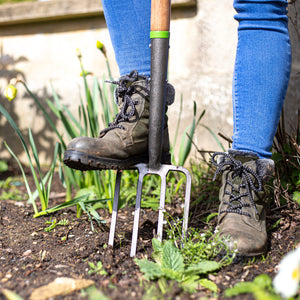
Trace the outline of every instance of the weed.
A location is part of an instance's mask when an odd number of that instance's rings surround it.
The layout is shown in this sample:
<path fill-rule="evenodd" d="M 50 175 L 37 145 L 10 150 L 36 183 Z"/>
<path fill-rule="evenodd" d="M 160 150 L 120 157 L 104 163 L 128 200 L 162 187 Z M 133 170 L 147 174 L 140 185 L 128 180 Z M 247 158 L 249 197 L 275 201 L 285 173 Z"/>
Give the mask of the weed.
<path fill-rule="evenodd" d="M 105 295 L 93 285 L 83 290 L 81 290 L 81 294 L 82 298 L 85 298 L 89 300 L 110 300 L 110 298 Z"/>
<path fill-rule="evenodd" d="M 98 261 L 96 265 L 92 262 L 88 262 L 88 264 L 90 268 L 90 271 L 89 269 L 88 274 L 92 274 L 95 273 L 101 275 L 107 275 L 107 273 L 103 267 L 103 265 L 101 261 Z"/>
<path fill-rule="evenodd" d="M 177 248 L 170 239 L 164 243 L 162 243 L 156 239 L 152 239 L 152 243 L 154 250 L 154 252 L 152 256 L 155 262 L 150 261 L 146 259 L 134 259 L 147 280 L 151 280 L 163 278 L 177 281 L 182 289 L 191 293 L 195 291 L 198 285 L 201 285 L 215 292 L 217 291 L 217 286 L 211 281 L 207 279 L 203 280 L 202 276 L 220 269 L 221 265 L 215 261 L 203 260 L 195 264 L 186 264 L 184 261 L 184 257 L 178 248 Z"/>
<path fill-rule="evenodd" d="M 57 221 L 55 218 L 53 220 L 47 221 L 46 220 L 45 224 L 49 224 L 51 225 L 44 229 L 45 232 L 50 232 L 57 226 L 65 226 L 69 225 L 69 220 L 67 219 L 63 219 L 58 222 Z"/>
<path fill-rule="evenodd" d="M 253 294 L 256 300 L 279 300 L 282 298 L 277 294 L 275 293 L 273 288 L 272 286 L 272 282 L 271 278 L 267 275 L 265 274 L 261 274 L 254 278 L 253 282 L 241 282 L 237 283 L 234 287 L 226 289 L 224 293 L 225 298 L 226 297 L 231 297 L 238 296 L 242 294 Z"/>
<path fill-rule="evenodd" d="M 1 193 L 0 198 L 3 200 L 11 200 L 22 201 L 27 199 L 26 195 L 25 195 L 17 188 L 23 184 L 18 178 L 8 177 L 4 180 L 0 180 L 0 188 L 3 189 Z"/>
<path fill-rule="evenodd" d="M 180 219 L 173 220 L 169 215 L 166 219 L 169 225 L 170 226 L 166 229 L 168 237 L 180 250 L 183 256 L 185 263 L 190 264 L 188 265 L 196 264 L 204 260 L 214 260 L 221 256 L 223 257 L 219 262 L 221 267 L 228 265 L 232 262 L 235 256 L 235 251 L 229 251 L 223 240 L 219 236 L 219 232 L 218 228 L 213 229 L 211 226 L 205 230 L 190 228 L 188 232 L 184 238 L 181 233 L 182 231 L 182 223 Z M 207 217 L 207 221 L 208 220 L 215 216 L 215 212 Z M 182 244 L 185 247 L 181 247 Z"/>

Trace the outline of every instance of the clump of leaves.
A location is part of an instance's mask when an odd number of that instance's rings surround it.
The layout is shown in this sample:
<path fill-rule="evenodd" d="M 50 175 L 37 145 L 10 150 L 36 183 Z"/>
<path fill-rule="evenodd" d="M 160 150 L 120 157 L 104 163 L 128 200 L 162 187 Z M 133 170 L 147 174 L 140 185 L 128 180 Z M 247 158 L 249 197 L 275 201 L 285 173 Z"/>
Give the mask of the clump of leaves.
<path fill-rule="evenodd" d="M 241 282 L 237 283 L 234 287 L 226 289 L 224 293 L 225 298 L 226 297 L 230 297 L 237 296 L 243 294 L 253 294 L 254 298 L 257 300 L 280 300 L 281 298 L 280 296 L 275 293 L 273 288 L 272 285 L 272 281 L 270 277 L 266 274 L 261 274 L 254 278 L 253 282 Z"/>
<path fill-rule="evenodd" d="M 98 261 L 96 265 L 92 262 L 88 262 L 90 269 L 88 272 L 88 274 L 92 274 L 95 273 L 101 275 L 107 275 L 107 273 L 103 267 L 103 265 L 101 261 Z"/>
<path fill-rule="evenodd" d="M 184 259 L 184 262 L 189 265 L 196 264 L 204 260 L 214 260 L 221 256 L 223 257 L 219 262 L 221 267 L 228 265 L 232 262 L 235 256 L 235 251 L 230 251 L 223 241 L 219 235 L 219 230 L 217 226 L 214 230 L 212 226 L 205 230 L 201 230 L 192 228 L 191 227 L 185 237 L 182 236 L 182 222 L 178 219 L 169 221 L 167 217 L 167 219 L 170 227 L 166 230 L 169 238 L 179 248 Z M 218 213 L 212 213 L 206 217 L 206 223 L 208 224 L 212 218 L 214 218 Z M 184 248 L 179 246 L 184 245 Z"/>
<path fill-rule="evenodd" d="M 183 290 L 193 293 L 199 284 L 200 285 L 214 292 L 217 292 L 217 286 L 210 280 L 203 277 L 207 274 L 218 270 L 222 266 L 216 261 L 203 260 L 195 264 L 187 265 L 184 261 L 184 257 L 180 251 L 171 240 L 161 243 L 158 239 L 153 239 L 152 242 L 154 252 L 152 256 L 155 262 L 144 259 L 134 259 L 147 280 L 154 280 L 162 278 L 177 281 Z"/>
<path fill-rule="evenodd" d="M 69 220 L 67 219 L 63 219 L 57 222 L 57 220 L 55 219 L 52 220 L 44 222 L 47 224 L 49 224 L 51 225 L 44 229 L 45 232 L 50 232 L 57 226 L 65 226 L 69 225 Z"/>
<path fill-rule="evenodd" d="M 18 187 L 23 185 L 23 183 L 17 179 L 12 177 L 8 177 L 4 180 L 0 180 L 0 187 L 2 190 L 0 197 L 3 200 L 13 200 L 22 201 L 27 199 L 26 195 L 19 190 Z M 0 162 L 1 164 L 1 160 Z"/>

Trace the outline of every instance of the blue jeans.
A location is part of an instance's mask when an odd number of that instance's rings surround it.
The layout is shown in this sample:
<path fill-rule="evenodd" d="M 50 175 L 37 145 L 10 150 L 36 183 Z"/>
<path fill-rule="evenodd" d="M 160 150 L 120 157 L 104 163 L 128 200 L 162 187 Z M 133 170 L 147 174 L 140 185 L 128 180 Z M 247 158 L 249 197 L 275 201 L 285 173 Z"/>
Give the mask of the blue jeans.
<path fill-rule="evenodd" d="M 271 154 L 271 148 L 283 105 L 289 80 L 291 64 L 291 53 L 288 26 L 288 19 L 286 15 L 287 0 L 234 0 L 234 7 L 237 12 L 235 19 L 239 22 L 238 33 L 238 40 L 233 82 L 233 149 L 240 150 L 257 154 L 261 158 L 269 158 Z M 151 56 L 149 47 L 150 41 L 149 35 L 150 29 L 150 1 L 130 0 L 102 0 L 105 16 L 121 75 L 127 74 L 134 69 L 145 75 L 150 75 L 150 60 Z"/>

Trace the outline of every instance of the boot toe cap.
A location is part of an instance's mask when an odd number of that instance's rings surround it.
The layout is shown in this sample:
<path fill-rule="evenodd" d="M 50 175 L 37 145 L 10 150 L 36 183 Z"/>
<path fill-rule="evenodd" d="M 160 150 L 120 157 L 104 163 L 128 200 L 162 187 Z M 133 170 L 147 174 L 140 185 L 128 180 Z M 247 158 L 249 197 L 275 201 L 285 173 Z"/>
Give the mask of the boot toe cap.
<path fill-rule="evenodd" d="M 242 231 L 238 231 L 233 233 L 227 232 L 222 232 L 220 236 L 223 240 L 229 251 L 236 251 L 238 254 L 246 256 L 254 256 L 263 254 L 266 250 L 267 244 L 267 239 L 264 235 L 257 233 L 247 233 Z"/>

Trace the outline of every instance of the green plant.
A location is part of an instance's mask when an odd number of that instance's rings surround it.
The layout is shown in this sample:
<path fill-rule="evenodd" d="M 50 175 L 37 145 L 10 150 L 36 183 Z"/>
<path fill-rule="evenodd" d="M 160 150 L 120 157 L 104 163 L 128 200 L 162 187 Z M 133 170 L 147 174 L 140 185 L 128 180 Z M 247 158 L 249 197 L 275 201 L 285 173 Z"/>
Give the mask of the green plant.
<path fill-rule="evenodd" d="M 275 293 L 273 288 L 272 286 L 272 282 L 271 278 L 267 275 L 265 274 L 261 274 L 254 278 L 253 282 L 241 282 L 237 283 L 234 287 L 226 289 L 224 293 L 225 298 L 226 297 L 230 297 L 237 296 L 243 294 L 253 294 L 254 298 L 257 300 L 279 300 L 282 298 L 277 294 Z"/>
<path fill-rule="evenodd" d="M 59 141 L 55 150 L 54 160 L 51 166 L 51 173 L 44 178 L 39 185 L 36 183 L 42 205 L 42 211 L 38 212 L 35 205 L 35 217 L 53 212 L 59 209 L 73 205 L 77 205 L 77 215 L 79 218 L 83 211 L 100 222 L 101 220 L 96 211 L 99 206 L 107 205 L 111 213 L 112 209 L 112 199 L 114 191 L 115 179 L 115 172 L 111 170 L 105 171 L 88 171 L 84 173 L 77 170 L 70 169 L 63 164 L 62 159 L 63 153 L 69 140 L 79 136 L 88 136 L 97 137 L 100 126 L 100 121 L 105 127 L 110 122 L 117 111 L 117 106 L 112 102 L 114 86 L 104 84 L 105 76 L 102 81 L 102 88 L 97 78 L 93 79 L 92 89 L 89 86 L 87 78 L 91 73 L 86 71 L 83 66 L 82 56 L 79 50 L 77 50 L 77 56 L 79 60 L 84 87 L 84 97 L 80 97 L 80 103 L 78 107 L 78 116 L 75 116 L 66 105 L 62 103 L 52 86 L 53 100 L 47 99 L 46 102 L 48 106 L 64 127 L 64 132 L 59 132 L 55 124 L 52 120 L 49 114 L 41 102 L 30 90 L 26 83 L 20 80 L 10 83 L 6 91 L 6 95 L 11 101 L 16 95 L 17 91 L 14 85 L 18 82 L 22 84 L 37 106 L 43 113 L 45 118 L 55 134 Z M 49 193 L 57 155 L 60 158 L 58 162 L 59 166 L 58 172 L 61 180 L 66 190 L 66 203 L 52 208 L 48 208 L 48 200 L 47 196 Z M 121 190 L 120 207 L 132 203 L 135 198 L 137 177 L 137 171 L 124 171 L 122 178 L 123 183 L 127 188 Z M 145 188 L 145 195 L 143 203 L 143 207 L 158 207 L 159 184 L 160 178 L 151 176 Z M 184 182 L 184 178 L 174 174 L 169 174 L 170 187 L 167 194 L 166 201 L 170 202 L 173 196 Z M 185 135 L 186 142 L 182 142 L 180 159 L 179 163 L 184 164 L 191 149 L 191 142 Z M 111 72 L 104 45 L 98 42 L 97 47 L 103 53 L 106 60 L 109 80 L 112 80 Z M 194 105 L 194 117 L 189 136 L 193 136 L 194 130 L 202 117 L 201 115 L 196 123 L 196 105 Z M 39 169 L 39 164 L 37 150 L 34 144 L 32 144 L 33 156 Z M 30 200 L 33 204 L 31 193 L 32 192 L 28 190 Z M 30 142 L 34 142 L 32 135 L 30 130 Z M 75 198 L 72 200 L 72 194 L 75 189 Z M 21 139 L 23 146 L 26 147 L 25 141 Z M 48 179 L 49 182 L 47 186 L 45 184 Z M 176 132 L 174 143 L 177 138 Z M 172 151 L 174 162 L 174 151 Z M 99 199 L 104 201 L 93 201 Z M 20 162 L 18 162 L 21 169 Z M 14 156 L 17 161 L 19 160 Z"/>
<path fill-rule="evenodd" d="M 55 217 L 53 220 L 47 221 L 44 223 L 49 224 L 51 225 L 47 227 L 43 230 L 46 232 L 50 232 L 57 226 L 67 226 L 69 223 L 68 219 L 63 219 L 58 222 L 57 221 Z"/>
<path fill-rule="evenodd" d="M 8 165 L 6 161 L 0 160 L 0 172 L 4 172 L 8 170 Z"/>
<path fill-rule="evenodd" d="M 112 203 L 108 200 L 112 198 L 114 187 L 114 171 L 99 172 L 89 171 L 85 173 L 66 167 L 62 162 L 62 157 L 63 153 L 66 148 L 66 142 L 63 137 L 67 136 L 70 139 L 82 135 L 88 135 L 97 136 L 99 130 L 98 117 L 101 114 L 99 110 L 99 96 L 104 106 L 104 113 L 105 117 L 104 120 L 108 123 L 112 114 L 109 110 L 111 109 L 108 104 L 108 93 L 106 89 L 102 91 L 97 80 L 94 78 L 93 93 L 89 90 L 86 77 L 87 72 L 84 71 L 81 59 L 81 54 L 78 54 L 84 82 L 86 100 L 85 104 L 81 97 L 81 103 L 78 108 L 79 116 L 79 120 L 71 113 L 67 106 L 61 103 L 58 96 L 53 89 L 53 102 L 47 99 L 47 104 L 53 112 L 61 121 L 65 129 L 65 133 L 60 133 L 49 115 L 38 98 L 31 92 L 26 83 L 20 80 L 10 83 L 9 87 L 6 91 L 6 95 L 11 101 L 16 95 L 16 83 L 21 83 L 43 113 L 45 118 L 60 141 L 55 149 L 54 158 L 55 161 L 58 154 L 59 159 L 59 174 L 67 193 L 66 200 L 68 204 L 61 206 L 60 205 L 52 209 L 48 209 L 48 199 L 43 196 L 51 190 L 49 189 L 44 193 L 43 180 L 41 184 L 42 193 L 37 186 L 42 205 L 42 211 L 48 210 L 44 213 L 50 213 L 60 208 L 67 207 L 76 202 L 77 208 L 77 215 L 79 218 L 83 210 L 90 216 L 96 217 L 96 221 L 102 221 L 96 212 L 94 207 L 96 203 L 90 200 L 100 199 L 106 201 L 96 201 L 102 205 L 108 203 L 110 211 L 112 210 Z M 26 152 L 26 143 L 20 132 L 10 116 L 7 112 L 6 116 L 19 135 L 23 146 Z M 34 141 L 30 130 L 30 139 L 36 164 L 39 171 L 39 162 L 36 148 L 32 141 Z M 72 197 L 72 189 L 77 190 L 75 197 L 75 201 L 71 201 Z M 29 195 L 30 201 L 33 202 L 29 185 L 27 189 Z M 36 206 L 34 206 L 35 216 L 41 215 L 37 210 Z M 20 168 L 23 168 L 15 155 L 11 152 L 19 164 Z M 54 161 L 51 168 L 54 172 L 55 162 Z M 53 172 L 49 178 L 49 182 L 52 181 Z M 28 154 L 29 165 L 32 163 Z M 27 182 L 25 177 L 24 179 L 27 188 Z M 109 63 L 108 68 L 110 74 Z"/>
<path fill-rule="evenodd" d="M 27 146 L 24 138 L 21 132 L 14 121 L 4 107 L 0 103 L 0 111 L 10 124 L 17 134 L 20 140 L 27 157 L 30 168 L 34 181 L 36 189 L 34 193 L 31 190 L 24 170 L 22 165 L 20 161 L 5 141 L 4 143 L 7 149 L 17 162 L 22 174 L 29 198 L 29 201 L 32 205 L 34 209 L 35 214 L 39 213 L 35 201 L 38 195 L 40 200 L 42 208 L 42 211 L 47 209 L 48 205 L 50 191 L 55 168 L 57 156 L 60 145 L 57 143 L 54 150 L 53 161 L 48 172 L 43 177 L 36 146 L 32 133 L 29 127 L 29 141 L 32 153 L 36 167 L 37 171 L 35 170 L 33 162 L 31 157 L 30 152 Z"/>
<path fill-rule="evenodd" d="M 98 261 L 96 265 L 92 262 L 88 262 L 88 264 L 90 268 L 90 271 L 89 269 L 88 274 L 91 274 L 95 273 L 101 275 L 107 275 L 107 273 L 103 267 L 103 265 L 101 261 Z"/>
<path fill-rule="evenodd" d="M 92 92 L 88 86 L 87 77 L 89 73 L 84 70 L 81 53 L 77 49 L 77 56 L 79 60 L 84 86 L 85 102 L 81 96 L 78 111 L 78 118 L 74 116 L 65 104 L 62 104 L 53 87 L 52 86 L 53 98 L 53 102 L 48 99 L 47 104 L 64 126 L 64 130 L 69 140 L 79 136 L 88 136 L 97 137 L 99 132 L 99 122 L 98 118 L 102 116 L 102 119 L 106 125 L 111 121 L 111 117 L 116 108 L 108 106 L 110 96 L 105 88 L 101 89 L 98 79 L 94 78 Z M 108 199 L 112 198 L 114 187 L 114 172 L 110 170 L 101 172 L 93 171 L 88 171 L 84 174 L 79 171 L 71 169 L 61 164 L 60 167 L 60 177 L 67 190 L 67 200 L 70 200 L 72 187 L 77 190 L 76 196 L 78 197 L 87 194 L 93 195 L 100 199 L 104 196 Z M 62 135 L 55 131 L 63 146 L 64 151 L 66 148 L 65 143 L 62 139 Z M 46 118 L 54 130 L 55 126 L 46 114 L 45 110 L 43 110 Z M 110 212 L 112 209 L 112 205 L 111 201 L 107 201 Z M 78 206 L 78 216 L 81 213 L 82 207 Z M 100 102 L 103 108 L 98 107 Z M 108 68 L 110 75 L 109 63 Z"/>
<path fill-rule="evenodd" d="M 210 226 L 208 229 L 202 230 L 191 228 L 189 230 L 185 237 L 182 236 L 182 221 L 178 218 L 175 219 L 170 216 L 167 216 L 166 219 L 169 225 L 167 229 L 166 229 L 169 240 L 173 242 L 180 250 L 186 264 L 191 265 L 196 264 L 204 260 L 214 260 L 221 255 L 222 259 L 218 262 L 221 267 L 231 264 L 235 256 L 235 251 L 229 251 L 223 240 L 220 238 L 219 233 L 218 227 L 214 229 Z M 218 214 L 216 213 L 212 213 L 206 217 L 206 223 L 207 223 Z M 184 244 L 184 248 L 180 246 Z"/>
<path fill-rule="evenodd" d="M 105 295 L 93 285 L 83 290 L 81 290 L 81 296 L 89 300 L 108 300 L 112 299 L 110 298 Z"/>
<path fill-rule="evenodd" d="M 215 271 L 221 267 L 218 262 L 214 261 L 203 260 L 195 264 L 185 264 L 183 256 L 179 249 L 170 240 L 165 242 L 164 244 L 154 238 L 152 241 L 154 252 L 152 256 L 155 262 L 150 261 L 146 259 L 134 259 L 147 280 L 152 280 L 162 278 L 164 278 L 177 281 L 183 289 L 190 292 L 194 292 L 197 286 L 201 285 L 216 293 L 217 291 L 217 287 L 213 282 L 202 276 Z"/>
<path fill-rule="evenodd" d="M 4 180 L 0 180 L 0 187 L 2 190 L 0 197 L 3 200 L 19 200 L 17 201 L 27 200 L 27 196 L 22 193 L 18 188 L 20 186 L 24 184 L 21 182 L 20 182 L 19 178 L 8 177 Z"/>

